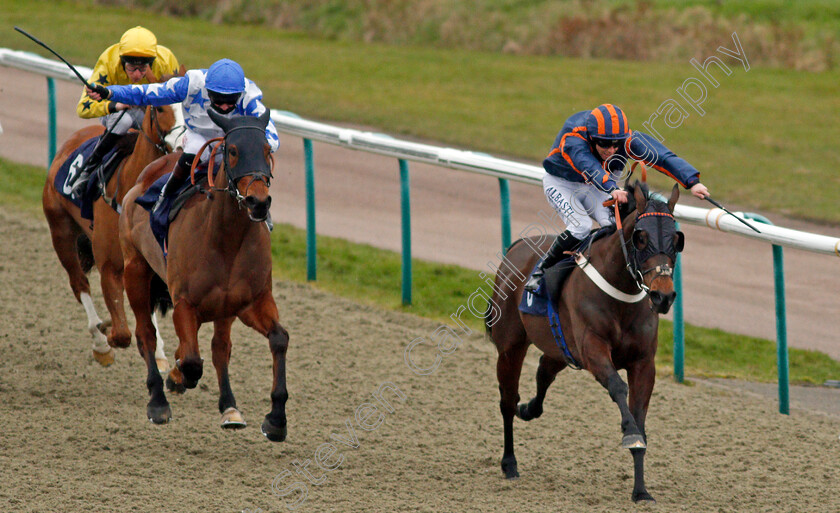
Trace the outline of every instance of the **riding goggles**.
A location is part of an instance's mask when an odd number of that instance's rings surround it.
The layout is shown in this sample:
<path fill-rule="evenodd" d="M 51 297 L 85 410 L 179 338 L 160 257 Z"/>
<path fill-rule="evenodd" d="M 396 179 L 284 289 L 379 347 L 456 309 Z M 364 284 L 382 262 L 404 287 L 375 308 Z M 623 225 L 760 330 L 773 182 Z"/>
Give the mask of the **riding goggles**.
<path fill-rule="evenodd" d="M 604 148 L 618 148 L 622 147 L 625 143 L 627 139 L 610 139 L 592 138 L 592 143 L 597 146 Z"/>

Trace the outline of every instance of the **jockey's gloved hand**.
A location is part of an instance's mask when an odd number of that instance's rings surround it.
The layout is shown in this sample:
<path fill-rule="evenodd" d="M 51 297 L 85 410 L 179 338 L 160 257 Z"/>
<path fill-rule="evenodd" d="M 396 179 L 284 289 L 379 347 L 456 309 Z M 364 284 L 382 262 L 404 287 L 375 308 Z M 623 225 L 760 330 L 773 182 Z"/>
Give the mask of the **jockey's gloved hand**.
<path fill-rule="evenodd" d="M 90 89 L 100 95 L 102 100 L 105 100 L 109 98 L 111 94 L 110 90 L 103 86 L 99 84 L 93 84 L 93 87 Z"/>

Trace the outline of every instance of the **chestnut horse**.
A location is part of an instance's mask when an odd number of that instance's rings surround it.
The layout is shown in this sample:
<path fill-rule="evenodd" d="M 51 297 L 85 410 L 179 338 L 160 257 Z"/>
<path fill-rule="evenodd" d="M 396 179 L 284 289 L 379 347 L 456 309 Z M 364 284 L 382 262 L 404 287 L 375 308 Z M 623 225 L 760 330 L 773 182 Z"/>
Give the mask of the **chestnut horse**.
<path fill-rule="evenodd" d="M 80 209 L 55 188 L 55 175 L 68 157 L 84 142 L 104 132 L 104 126 L 89 126 L 75 132 L 61 147 L 50 166 L 42 196 L 42 205 L 49 227 L 55 252 L 68 275 L 74 296 L 84 307 L 88 320 L 88 330 L 94 338 L 93 356 L 104 367 L 114 362 L 113 347 L 127 347 L 131 341 L 123 304 L 123 262 L 118 239 L 118 213 L 111 205 L 120 205 L 125 194 L 134 184 L 145 166 L 168 151 L 166 137 L 177 127 L 183 125 L 180 108 L 162 107 L 147 108 L 141 132 L 137 137 L 133 152 L 123 161 L 106 186 L 104 195 L 95 200 L 93 207 L 94 223 L 81 217 Z M 103 323 L 97 313 L 91 298 L 87 275 L 94 262 L 97 266 L 105 303 L 111 319 Z M 162 371 L 169 367 L 163 351 L 163 341 L 158 338 L 158 361 Z M 81 165 L 80 161 L 71 167 L 64 189 L 69 191 L 69 183 Z"/>
<path fill-rule="evenodd" d="M 286 399 L 285 358 L 289 335 L 280 324 L 278 312 L 272 293 L 270 237 L 266 224 L 270 206 L 269 185 L 271 170 L 270 148 L 264 134 L 269 118 L 269 110 L 259 117 L 244 116 L 228 119 L 208 110 L 214 122 L 225 130 L 222 171 L 216 188 L 210 179 L 210 192 L 192 197 L 169 226 L 166 257 L 154 237 L 149 224 L 149 213 L 134 202 L 159 176 L 172 169 L 178 157 L 172 155 L 156 160 L 144 170 L 137 185 L 127 194 L 120 224 L 120 236 L 125 262 L 125 285 L 131 307 L 135 314 L 138 348 L 148 367 L 147 384 L 151 398 L 147 406 L 147 417 L 155 423 L 166 423 L 172 416 L 163 388 L 163 381 L 154 364 L 155 329 L 150 316 L 152 302 L 150 283 L 154 275 L 165 277 L 174 307 L 173 320 L 179 340 L 175 365 L 166 381 L 168 390 L 178 393 L 196 386 L 203 372 L 203 360 L 200 355 L 197 335 L 201 323 L 213 322 L 212 357 L 219 385 L 219 409 L 224 429 L 245 427 L 229 383 L 228 367 L 231 350 L 231 326 L 236 318 L 268 338 L 273 360 L 272 408 L 262 423 L 262 431 L 271 441 L 283 441 L 286 436 Z M 207 178 L 214 177 L 211 169 Z"/>
<path fill-rule="evenodd" d="M 501 466 L 507 478 L 519 477 L 513 442 L 513 416 L 528 421 L 541 416 L 546 391 L 558 372 L 570 365 L 588 370 L 608 392 L 621 413 L 622 447 L 631 450 L 634 462 L 635 479 L 632 495 L 634 501 L 653 501 L 644 484 L 643 470 L 646 445 L 645 420 L 655 379 L 654 359 L 658 340 L 658 313 L 667 313 L 675 297 L 671 275 L 676 253 L 682 250 L 683 234 L 676 231 L 672 212 L 680 193 L 676 185 L 667 204 L 648 197 L 646 186 L 636 183 L 633 193 L 637 209 L 620 222 L 614 233 L 591 244 L 591 254 L 588 259 L 581 252 L 576 255 L 578 267 L 571 272 L 554 303 L 569 355 L 565 354 L 562 337 L 554 335 L 548 318 L 521 313 L 518 307 L 525 291 L 523 286 L 538 257 L 536 249 L 545 254 L 552 240 L 521 239 L 511 246 L 496 278 L 493 296 L 486 315 L 487 333 L 498 349 L 497 375 L 501 397 L 500 404 L 504 428 L 504 450 Z M 537 393 L 528 403 L 519 404 L 518 386 L 523 361 L 530 344 L 534 344 L 543 352 L 536 375 Z M 627 386 L 616 370 L 625 368 L 629 384 L 629 403 Z M 590 275 L 594 269 L 599 274 L 606 283 L 597 284 Z"/>

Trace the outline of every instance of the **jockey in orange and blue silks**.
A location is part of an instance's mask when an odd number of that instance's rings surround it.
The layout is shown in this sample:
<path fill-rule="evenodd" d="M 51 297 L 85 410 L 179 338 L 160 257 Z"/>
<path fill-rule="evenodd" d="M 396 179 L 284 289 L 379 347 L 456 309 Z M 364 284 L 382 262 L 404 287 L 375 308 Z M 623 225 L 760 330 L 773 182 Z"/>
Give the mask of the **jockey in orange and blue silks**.
<path fill-rule="evenodd" d="M 547 173 L 543 179 L 544 191 L 547 199 L 563 220 L 567 228 L 554 242 L 526 285 L 526 290 L 535 291 L 544 270 L 557 263 L 566 251 L 574 249 L 591 231 L 593 219 L 603 226 L 615 223 L 611 210 L 602 203 L 612 198 L 621 203 L 627 203 L 627 192 L 618 188 L 615 180 L 622 174 L 629 159 L 639 161 L 669 176 L 702 200 L 708 195 L 708 189 L 699 181 L 699 171 L 649 135 L 636 131 L 631 131 L 626 116 L 620 108 L 610 104 L 604 104 L 591 111 L 578 112 L 568 119 L 557 136 L 549 154 L 542 164 Z"/>

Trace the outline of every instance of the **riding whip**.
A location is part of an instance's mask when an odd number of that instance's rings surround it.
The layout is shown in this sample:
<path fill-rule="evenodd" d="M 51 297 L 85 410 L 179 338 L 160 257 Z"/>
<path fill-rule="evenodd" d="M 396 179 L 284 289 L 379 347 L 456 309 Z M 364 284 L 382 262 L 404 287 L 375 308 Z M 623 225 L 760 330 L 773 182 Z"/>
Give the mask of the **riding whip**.
<path fill-rule="evenodd" d="M 708 201 L 718 208 L 719 208 L 736 219 L 756 232 L 761 233 L 757 228 L 743 219 L 735 215 L 727 209 L 721 204 L 710 197 L 710 196 L 706 195 L 704 199 Z"/>
<path fill-rule="evenodd" d="M 16 26 L 15 25 L 14 29 L 49 51 L 67 65 L 76 76 L 81 80 L 84 85 L 90 89 L 96 89 L 93 85 L 89 84 L 75 68 L 73 65 L 72 65 L 60 55 L 44 43 L 22 29 Z"/>

